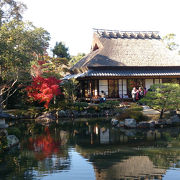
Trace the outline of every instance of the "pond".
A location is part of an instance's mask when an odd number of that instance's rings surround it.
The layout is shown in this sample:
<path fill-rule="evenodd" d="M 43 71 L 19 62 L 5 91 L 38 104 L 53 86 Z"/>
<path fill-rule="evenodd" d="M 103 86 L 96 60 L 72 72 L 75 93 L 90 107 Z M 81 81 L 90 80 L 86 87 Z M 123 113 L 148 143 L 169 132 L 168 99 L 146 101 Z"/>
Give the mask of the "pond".
<path fill-rule="evenodd" d="M 144 130 L 135 130 L 116 128 L 111 127 L 109 124 L 98 123 L 80 122 L 72 123 L 54 124 L 49 127 L 25 121 L 27 122 L 18 122 L 18 129 L 14 130 L 18 135 L 20 139 L 20 146 L 15 148 L 10 151 L 0 155 L 0 179 L 7 180 L 20 179 L 49 180 L 57 180 L 61 179 L 66 180 L 91 180 L 95 179 L 99 180 L 120 179 L 154 179 L 173 180 L 180 179 L 180 128 L 177 127 L 164 129 Z"/>

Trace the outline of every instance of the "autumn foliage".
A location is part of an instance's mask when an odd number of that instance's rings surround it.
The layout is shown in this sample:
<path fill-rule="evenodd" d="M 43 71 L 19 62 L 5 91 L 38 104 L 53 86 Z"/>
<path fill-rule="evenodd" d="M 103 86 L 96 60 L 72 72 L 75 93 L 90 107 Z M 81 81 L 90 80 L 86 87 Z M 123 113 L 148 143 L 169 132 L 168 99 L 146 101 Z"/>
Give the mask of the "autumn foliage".
<path fill-rule="evenodd" d="M 26 87 L 28 97 L 32 98 L 32 100 L 37 101 L 41 102 L 39 103 L 45 102 L 44 107 L 47 108 L 48 108 L 48 106 L 53 97 L 61 94 L 60 87 L 59 89 L 59 85 L 61 81 L 62 80 L 59 80 L 54 77 L 45 78 L 43 77 L 38 76 L 33 78 L 33 83 L 32 81 L 31 85 Z"/>
<path fill-rule="evenodd" d="M 49 131 L 48 127 L 45 128 L 45 133 L 41 135 L 39 135 L 33 138 L 31 137 L 29 138 L 28 145 L 29 149 L 34 151 L 35 155 L 37 159 L 42 160 L 47 157 L 48 157 L 53 154 L 57 154 L 59 152 L 59 148 L 61 144 L 61 141 L 59 140 L 54 140 Z"/>

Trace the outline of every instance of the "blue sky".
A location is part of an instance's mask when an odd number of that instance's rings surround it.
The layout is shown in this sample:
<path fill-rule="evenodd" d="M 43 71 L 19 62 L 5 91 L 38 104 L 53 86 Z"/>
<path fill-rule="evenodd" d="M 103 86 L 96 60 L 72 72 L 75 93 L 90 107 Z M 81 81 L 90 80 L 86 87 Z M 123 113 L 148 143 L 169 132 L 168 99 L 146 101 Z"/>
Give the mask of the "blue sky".
<path fill-rule="evenodd" d="M 180 32 L 179 28 L 180 10 L 180 0 L 20 0 L 27 5 L 28 9 L 24 14 L 25 20 L 32 21 L 35 26 L 42 27 L 48 31 L 51 35 L 50 49 L 54 47 L 56 41 L 60 41 L 64 42 L 69 49 L 71 55 L 75 55 L 80 52 L 88 53 L 90 50 L 92 40 L 92 36 L 93 32 L 92 28 L 110 29 L 117 30 L 131 30 L 133 31 L 138 30 L 147 31 L 151 30 L 158 31 L 163 35 L 170 33 L 175 33 L 177 41 L 180 45 Z"/>

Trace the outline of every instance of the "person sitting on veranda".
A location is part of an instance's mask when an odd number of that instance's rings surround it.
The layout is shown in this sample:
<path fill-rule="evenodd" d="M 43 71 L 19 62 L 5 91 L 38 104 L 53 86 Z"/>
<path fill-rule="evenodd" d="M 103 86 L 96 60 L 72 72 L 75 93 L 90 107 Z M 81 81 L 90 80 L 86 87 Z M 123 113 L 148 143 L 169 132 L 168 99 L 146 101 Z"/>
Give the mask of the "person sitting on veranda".
<path fill-rule="evenodd" d="M 103 91 L 101 91 L 100 98 L 100 103 L 107 101 L 106 100 L 106 93 Z"/>

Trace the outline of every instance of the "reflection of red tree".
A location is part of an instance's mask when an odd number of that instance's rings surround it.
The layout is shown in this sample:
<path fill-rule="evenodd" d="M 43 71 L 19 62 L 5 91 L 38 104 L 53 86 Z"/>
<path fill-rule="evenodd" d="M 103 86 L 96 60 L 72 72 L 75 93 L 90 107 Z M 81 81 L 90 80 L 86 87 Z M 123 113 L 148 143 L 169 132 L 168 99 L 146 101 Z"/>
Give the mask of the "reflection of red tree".
<path fill-rule="evenodd" d="M 58 141 L 59 140 L 55 141 L 51 136 L 48 128 L 47 126 L 45 129 L 45 134 L 37 136 L 34 138 L 29 138 L 29 146 L 28 144 L 29 149 L 34 151 L 35 155 L 38 160 L 42 160 L 47 157 L 48 157 L 53 154 L 57 154 L 59 152 L 59 148 L 61 143 L 60 144 L 60 140 Z"/>

